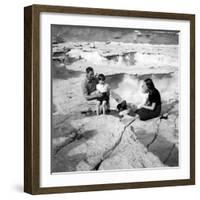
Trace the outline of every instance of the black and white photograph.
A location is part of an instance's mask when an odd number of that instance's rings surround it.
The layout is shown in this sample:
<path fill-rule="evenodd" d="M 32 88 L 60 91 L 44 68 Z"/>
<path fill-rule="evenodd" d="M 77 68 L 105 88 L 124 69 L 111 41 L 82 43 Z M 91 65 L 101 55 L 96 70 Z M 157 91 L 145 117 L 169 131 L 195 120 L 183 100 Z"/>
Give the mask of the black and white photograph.
<path fill-rule="evenodd" d="M 163 169 L 179 167 L 179 71 L 180 67 L 179 48 L 179 30 L 166 30 L 127 28 L 82 26 L 51 24 L 51 31 L 51 153 L 51 173 L 74 172 L 111 171 L 155 169 Z"/>

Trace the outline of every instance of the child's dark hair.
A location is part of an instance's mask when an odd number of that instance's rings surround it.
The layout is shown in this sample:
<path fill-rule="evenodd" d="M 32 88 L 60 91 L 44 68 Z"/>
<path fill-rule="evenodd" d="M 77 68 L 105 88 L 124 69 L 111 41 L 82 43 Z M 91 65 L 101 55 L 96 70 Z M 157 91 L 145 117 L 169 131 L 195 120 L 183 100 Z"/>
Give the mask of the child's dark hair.
<path fill-rule="evenodd" d="M 87 75 L 89 72 L 93 72 L 94 71 L 92 67 L 87 67 L 86 70 Z"/>
<path fill-rule="evenodd" d="M 98 80 L 106 81 L 105 80 L 105 75 L 103 74 L 99 74 L 98 76 Z"/>

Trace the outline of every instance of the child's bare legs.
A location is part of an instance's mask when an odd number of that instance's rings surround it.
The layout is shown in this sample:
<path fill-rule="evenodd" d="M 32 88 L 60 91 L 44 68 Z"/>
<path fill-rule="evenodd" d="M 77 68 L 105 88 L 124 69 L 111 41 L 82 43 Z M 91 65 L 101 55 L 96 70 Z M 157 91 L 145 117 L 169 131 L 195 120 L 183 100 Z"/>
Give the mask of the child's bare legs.
<path fill-rule="evenodd" d="M 103 115 L 107 114 L 106 113 L 107 107 L 107 102 L 105 101 L 102 102 L 102 107 Z"/>
<path fill-rule="evenodd" d="M 96 110 L 96 114 L 99 115 L 101 111 L 100 106 L 101 108 L 101 102 L 99 101 L 97 101 Z"/>

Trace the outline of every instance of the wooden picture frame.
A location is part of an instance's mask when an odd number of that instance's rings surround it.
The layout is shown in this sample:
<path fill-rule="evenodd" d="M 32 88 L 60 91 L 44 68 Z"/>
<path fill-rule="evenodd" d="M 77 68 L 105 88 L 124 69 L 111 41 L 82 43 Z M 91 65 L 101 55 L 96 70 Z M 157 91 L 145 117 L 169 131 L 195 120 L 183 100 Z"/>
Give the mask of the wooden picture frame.
<path fill-rule="evenodd" d="M 128 10 L 116 10 L 108 9 L 90 8 L 68 7 L 44 5 L 33 5 L 24 8 L 24 191 L 31 194 L 40 194 L 72 192 L 97 191 L 100 190 L 127 189 L 136 188 L 159 187 L 166 186 L 189 185 L 195 184 L 195 16 L 191 14 L 165 13 L 161 12 L 134 11 Z M 46 13 L 75 14 L 95 16 L 104 16 L 136 18 L 144 18 L 188 21 L 190 25 L 190 72 L 190 111 L 189 115 L 190 121 L 190 153 L 189 151 L 190 159 L 190 173 L 188 179 L 151 181 L 103 184 L 81 185 L 73 186 L 41 187 L 40 184 L 40 128 L 41 124 L 40 119 L 40 111 L 41 107 L 40 102 L 40 44 L 40 14 L 44 12 Z"/>

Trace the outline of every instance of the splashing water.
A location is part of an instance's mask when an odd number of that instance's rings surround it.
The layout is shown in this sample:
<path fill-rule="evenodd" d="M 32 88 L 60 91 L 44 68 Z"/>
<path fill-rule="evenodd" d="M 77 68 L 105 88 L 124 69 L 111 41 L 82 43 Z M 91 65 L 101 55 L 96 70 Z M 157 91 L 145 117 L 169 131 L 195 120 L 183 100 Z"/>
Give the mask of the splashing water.
<path fill-rule="evenodd" d="M 142 93 L 141 88 L 142 82 L 143 84 L 144 79 L 148 78 L 152 78 L 156 88 L 158 89 L 161 95 L 161 100 L 164 102 L 169 102 L 172 100 L 177 100 L 178 98 L 178 79 L 176 75 L 174 74 L 166 74 L 150 75 L 152 74 L 140 76 L 124 74 L 119 74 L 117 75 L 113 75 L 108 78 L 107 81 L 111 86 L 111 89 L 119 95 L 120 97 L 128 102 L 132 103 L 136 105 L 143 104 L 147 98 L 148 94 L 146 94 Z"/>

